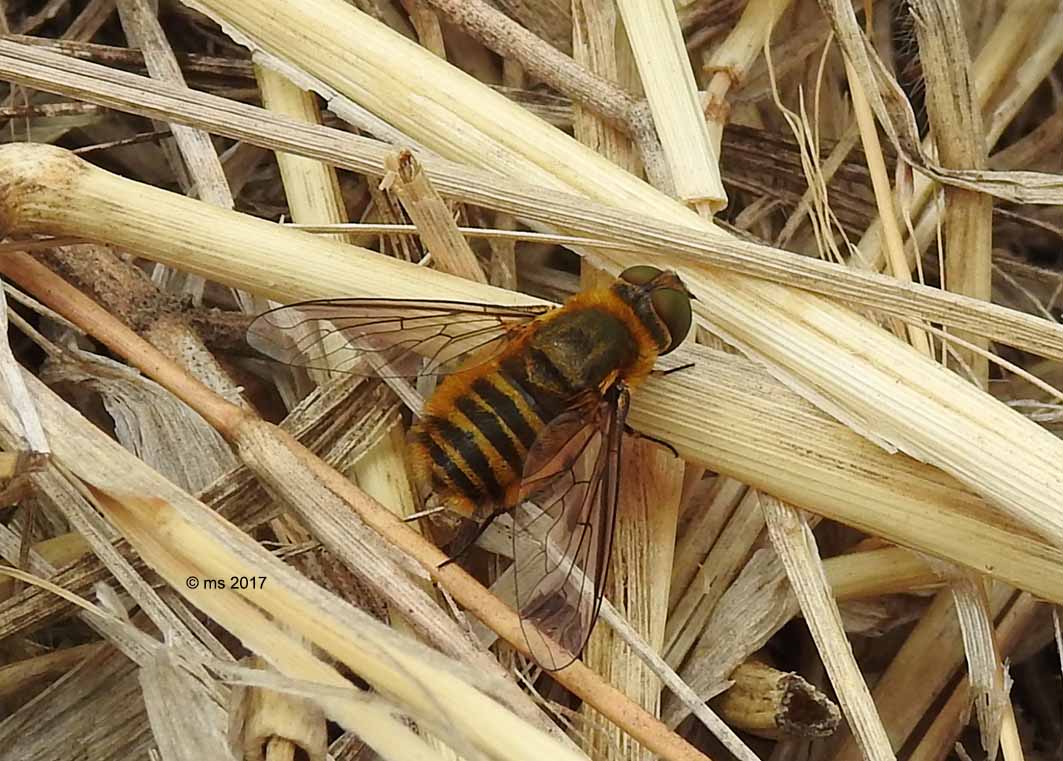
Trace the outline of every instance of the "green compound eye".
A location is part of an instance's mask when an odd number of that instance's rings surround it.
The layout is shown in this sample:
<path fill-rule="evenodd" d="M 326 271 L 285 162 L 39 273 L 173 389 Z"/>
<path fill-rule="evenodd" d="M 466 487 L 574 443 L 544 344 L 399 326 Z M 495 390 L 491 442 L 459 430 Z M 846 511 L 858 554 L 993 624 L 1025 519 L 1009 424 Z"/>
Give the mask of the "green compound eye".
<path fill-rule="evenodd" d="M 621 279 L 633 285 L 652 287 L 651 301 L 657 314 L 665 324 L 671 338 L 671 343 L 661 354 L 666 354 L 672 351 L 684 340 L 690 329 L 692 322 L 692 311 L 689 295 L 675 274 L 649 265 L 637 265 L 624 270 L 620 275 Z"/>
<path fill-rule="evenodd" d="M 685 292 L 670 288 L 660 288 L 654 290 L 651 296 L 651 300 L 658 315 L 666 325 L 672 340 L 670 344 L 661 354 L 666 354 L 672 351 L 680 345 L 688 333 L 692 323 L 692 310 L 689 295 Z"/>
<path fill-rule="evenodd" d="M 660 269 L 647 265 L 637 265 L 626 269 L 621 273 L 619 277 L 629 283 L 636 285 L 644 285 L 663 273 Z"/>

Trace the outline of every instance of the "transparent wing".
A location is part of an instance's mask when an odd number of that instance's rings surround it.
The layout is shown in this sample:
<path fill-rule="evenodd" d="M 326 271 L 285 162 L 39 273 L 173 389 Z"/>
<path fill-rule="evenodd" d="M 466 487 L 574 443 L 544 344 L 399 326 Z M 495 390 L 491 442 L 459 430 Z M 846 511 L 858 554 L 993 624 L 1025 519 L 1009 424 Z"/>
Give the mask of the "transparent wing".
<path fill-rule="evenodd" d="M 550 671 L 561 669 L 580 656 L 596 620 L 604 592 L 612 544 L 618 494 L 620 452 L 629 392 L 619 383 L 604 394 L 566 412 L 550 423 L 540 434 L 529 453 L 522 480 L 521 503 L 514 513 L 514 576 L 517 605 L 526 642 L 539 665 Z"/>
<path fill-rule="evenodd" d="M 261 314 L 251 324 L 247 333 L 248 344 L 266 356 L 280 363 L 325 372 L 353 373 L 383 377 L 409 377 L 444 374 L 472 365 L 462 363 L 475 355 L 474 363 L 487 362 L 500 350 L 513 331 L 548 311 L 550 307 L 512 307 L 448 301 L 386 299 L 327 299 L 290 304 Z"/>

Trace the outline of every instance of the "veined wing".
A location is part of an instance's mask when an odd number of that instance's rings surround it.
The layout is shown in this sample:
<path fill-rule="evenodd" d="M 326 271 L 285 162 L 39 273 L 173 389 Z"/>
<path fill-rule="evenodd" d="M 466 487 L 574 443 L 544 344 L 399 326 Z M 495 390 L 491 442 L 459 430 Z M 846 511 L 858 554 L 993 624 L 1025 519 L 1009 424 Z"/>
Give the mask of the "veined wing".
<path fill-rule="evenodd" d="M 443 374 L 491 360 L 519 327 L 552 309 L 545 306 L 503 306 L 454 301 L 338 298 L 300 302 L 270 310 L 258 316 L 248 329 L 247 340 L 252 347 L 279 363 L 327 372 L 355 373 L 383 377 L 412 377 Z"/>
<path fill-rule="evenodd" d="M 528 455 L 522 482 L 522 500 L 514 514 L 514 576 L 517 604 L 526 641 L 534 658 L 547 671 L 562 669 L 580 656 L 597 618 L 605 588 L 612 545 L 618 495 L 620 452 L 629 399 L 625 386 L 616 383 L 606 394 L 563 413 L 543 429 Z"/>

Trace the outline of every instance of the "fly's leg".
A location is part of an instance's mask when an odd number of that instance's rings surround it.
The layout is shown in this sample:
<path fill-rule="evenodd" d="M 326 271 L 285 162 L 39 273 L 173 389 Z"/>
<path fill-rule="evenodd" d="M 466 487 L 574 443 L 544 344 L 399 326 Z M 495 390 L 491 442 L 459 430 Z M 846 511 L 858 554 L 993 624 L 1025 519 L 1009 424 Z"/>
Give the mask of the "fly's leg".
<path fill-rule="evenodd" d="M 677 450 L 669 443 L 657 438 L 636 432 L 625 424 L 624 428 L 626 433 L 637 438 L 645 439 L 656 443 L 668 449 L 675 457 L 679 458 L 680 456 Z M 665 370 L 659 370 L 655 369 L 651 371 L 651 375 L 661 377 L 694 367 L 696 363 L 691 362 Z"/>
<path fill-rule="evenodd" d="M 405 523 L 410 523 L 419 521 L 447 510 L 445 506 L 439 505 L 441 506 L 432 507 L 406 516 L 401 519 Z"/>
<path fill-rule="evenodd" d="M 639 439 L 644 439 L 655 443 L 669 450 L 676 458 L 681 457 L 674 446 L 667 442 L 652 436 L 645 434 L 636 431 L 626 424 L 625 423 L 624 429 L 626 434 Z"/>
<path fill-rule="evenodd" d="M 659 370 L 655 369 L 651 371 L 651 376 L 661 377 L 694 367 L 696 363 L 691 362 L 665 370 Z"/>
<path fill-rule="evenodd" d="M 491 513 L 480 523 L 471 522 L 467 523 L 462 527 L 444 549 L 448 555 L 448 559 L 439 565 L 440 569 L 459 559 L 476 544 L 478 540 L 494 520 L 509 511 L 500 507 Z"/>

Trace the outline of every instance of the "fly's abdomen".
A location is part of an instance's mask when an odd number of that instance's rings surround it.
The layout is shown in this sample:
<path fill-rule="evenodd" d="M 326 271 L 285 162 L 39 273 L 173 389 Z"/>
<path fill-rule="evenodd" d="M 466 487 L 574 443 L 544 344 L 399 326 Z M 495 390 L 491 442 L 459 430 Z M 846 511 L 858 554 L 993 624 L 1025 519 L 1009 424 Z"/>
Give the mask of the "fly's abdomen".
<path fill-rule="evenodd" d="M 413 429 L 410 444 L 415 473 L 421 482 L 431 486 L 450 508 L 467 515 L 478 515 L 500 506 L 510 506 L 516 494 L 527 452 L 550 416 L 542 403 L 534 397 L 515 365 L 513 373 L 497 365 L 475 372 L 447 377 L 426 406 L 425 414 Z"/>

